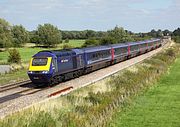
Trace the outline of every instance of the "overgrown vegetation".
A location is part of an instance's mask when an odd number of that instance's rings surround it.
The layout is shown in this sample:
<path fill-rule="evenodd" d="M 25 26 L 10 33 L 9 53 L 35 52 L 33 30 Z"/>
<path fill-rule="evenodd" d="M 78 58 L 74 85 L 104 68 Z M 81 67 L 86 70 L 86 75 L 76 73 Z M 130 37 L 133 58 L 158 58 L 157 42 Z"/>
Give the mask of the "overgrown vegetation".
<path fill-rule="evenodd" d="M 87 126 L 109 126 L 110 124 L 109 122 L 112 116 L 120 107 L 124 107 L 131 98 L 137 95 L 151 86 L 167 71 L 170 65 L 174 62 L 176 58 L 179 54 L 179 47 L 175 46 L 157 55 L 150 59 L 146 60 L 141 64 L 136 66 L 131 69 L 128 69 L 111 77 L 107 79 L 105 83 L 97 84 L 92 85 L 75 91 L 69 94 L 46 103 L 41 104 L 30 109 L 14 115 L 10 116 L 6 118 L 0 122 L 0 126 L 7 126 L 5 127 L 15 126 L 15 127 L 35 125 L 42 126 L 56 126 L 61 127 L 68 126 L 72 127 L 74 126 L 78 127 Z M 100 87 L 102 88 L 95 88 Z"/>

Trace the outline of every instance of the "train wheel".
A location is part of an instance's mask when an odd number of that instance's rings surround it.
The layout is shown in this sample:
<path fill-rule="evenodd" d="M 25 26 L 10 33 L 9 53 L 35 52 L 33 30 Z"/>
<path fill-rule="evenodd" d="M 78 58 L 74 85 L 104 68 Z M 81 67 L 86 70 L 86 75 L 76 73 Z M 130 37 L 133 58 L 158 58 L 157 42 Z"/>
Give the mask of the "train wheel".
<path fill-rule="evenodd" d="M 55 79 L 51 78 L 49 84 L 48 82 L 48 87 L 52 87 L 54 84 L 54 80 Z"/>
<path fill-rule="evenodd" d="M 78 73 L 79 76 L 83 75 L 83 71 L 81 70 L 79 70 Z"/>
<path fill-rule="evenodd" d="M 77 76 L 76 72 L 73 72 L 73 78 L 76 78 Z"/>
<path fill-rule="evenodd" d="M 59 82 L 58 76 L 55 76 L 54 79 L 54 83 L 56 84 L 60 83 Z"/>
<path fill-rule="evenodd" d="M 58 76 L 57 79 L 58 83 L 61 83 L 63 81 L 63 77 L 62 76 Z"/>

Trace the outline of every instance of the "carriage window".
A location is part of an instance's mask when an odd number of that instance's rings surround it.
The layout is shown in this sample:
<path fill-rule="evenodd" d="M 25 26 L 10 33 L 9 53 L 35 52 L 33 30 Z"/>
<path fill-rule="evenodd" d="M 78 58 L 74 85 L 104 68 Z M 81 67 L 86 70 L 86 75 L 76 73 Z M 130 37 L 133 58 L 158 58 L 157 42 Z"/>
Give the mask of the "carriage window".
<path fill-rule="evenodd" d="M 132 51 L 137 50 L 137 45 L 133 45 L 132 47 L 131 45 L 131 49 Z"/>

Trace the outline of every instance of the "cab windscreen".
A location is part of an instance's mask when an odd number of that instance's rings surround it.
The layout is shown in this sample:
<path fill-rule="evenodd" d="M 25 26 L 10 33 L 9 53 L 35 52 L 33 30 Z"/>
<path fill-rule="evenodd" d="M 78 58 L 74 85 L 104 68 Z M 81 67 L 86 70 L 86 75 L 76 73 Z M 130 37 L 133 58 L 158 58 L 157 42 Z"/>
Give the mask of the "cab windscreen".
<path fill-rule="evenodd" d="M 34 58 L 32 62 L 32 66 L 43 66 L 47 65 L 48 58 Z"/>

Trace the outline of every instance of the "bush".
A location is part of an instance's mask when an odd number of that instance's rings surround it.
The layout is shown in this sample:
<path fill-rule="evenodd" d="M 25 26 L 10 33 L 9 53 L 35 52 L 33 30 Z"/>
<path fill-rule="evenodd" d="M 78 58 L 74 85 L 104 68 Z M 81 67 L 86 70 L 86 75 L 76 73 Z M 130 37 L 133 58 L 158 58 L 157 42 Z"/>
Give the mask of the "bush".
<path fill-rule="evenodd" d="M 176 55 L 173 49 L 171 48 L 166 51 L 166 55 L 167 55 L 171 57 L 175 57 Z"/>
<path fill-rule="evenodd" d="M 180 36 L 173 36 L 172 38 L 176 43 L 180 43 Z"/>
<path fill-rule="evenodd" d="M 64 43 L 69 43 L 69 39 L 68 38 L 64 40 Z"/>
<path fill-rule="evenodd" d="M 67 44 L 64 44 L 62 48 L 65 49 L 69 49 L 73 48 L 73 47 Z"/>
<path fill-rule="evenodd" d="M 100 43 L 101 45 L 105 45 L 110 44 L 118 43 L 116 39 L 113 37 L 107 36 L 102 38 L 101 37 Z"/>
<path fill-rule="evenodd" d="M 99 40 L 93 38 L 91 39 L 86 40 L 82 47 L 86 47 L 95 46 L 99 45 Z"/>
<path fill-rule="evenodd" d="M 20 63 L 21 61 L 21 57 L 19 51 L 16 49 L 9 49 L 8 52 L 9 53 L 8 60 L 9 63 Z"/>

